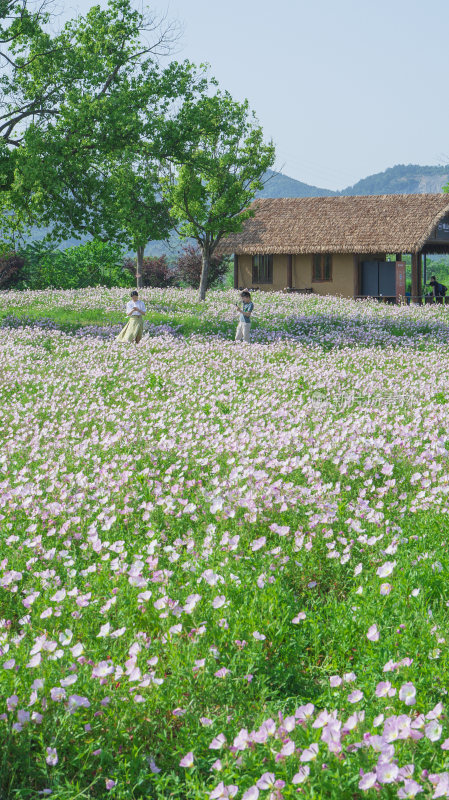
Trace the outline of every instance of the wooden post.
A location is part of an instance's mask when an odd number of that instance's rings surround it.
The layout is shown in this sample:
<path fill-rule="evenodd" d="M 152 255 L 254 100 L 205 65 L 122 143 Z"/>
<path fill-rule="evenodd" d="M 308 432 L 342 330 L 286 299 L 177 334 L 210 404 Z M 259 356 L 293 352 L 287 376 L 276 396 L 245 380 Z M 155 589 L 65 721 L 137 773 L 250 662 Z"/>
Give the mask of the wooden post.
<path fill-rule="evenodd" d="M 411 294 L 411 302 L 417 302 L 419 293 L 418 262 L 418 253 L 411 253 L 411 275 L 412 279 Z"/>
<path fill-rule="evenodd" d="M 359 256 L 355 254 L 353 256 L 353 267 L 354 273 L 353 278 L 354 296 L 355 300 L 360 294 L 360 278 L 359 274 L 360 270 L 359 263 Z"/>
<path fill-rule="evenodd" d="M 422 277 L 422 253 L 418 252 L 417 256 L 418 266 L 418 301 L 421 305 L 422 301 L 423 288 Z"/>
<path fill-rule="evenodd" d="M 292 256 L 290 253 L 287 257 L 287 287 L 288 289 L 292 289 Z"/>
<path fill-rule="evenodd" d="M 406 266 L 405 262 L 400 261 L 396 261 L 396 303 L 403 303 L 405 299 L 405 292 L 406 284 L 405 280 L 406 270 Z"/>
<path fill-rule="evenodd" d="M 238 255 L 234 253 L 234 289 L 238 289 L 239 284 L 238 279 Z"/>

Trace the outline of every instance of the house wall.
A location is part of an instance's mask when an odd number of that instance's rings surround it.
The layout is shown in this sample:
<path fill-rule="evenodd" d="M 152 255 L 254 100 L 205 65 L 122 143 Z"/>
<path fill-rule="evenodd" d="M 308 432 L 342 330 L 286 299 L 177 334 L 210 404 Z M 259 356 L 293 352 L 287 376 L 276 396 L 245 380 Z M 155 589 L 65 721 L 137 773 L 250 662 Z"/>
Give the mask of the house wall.
<path fill-rule="evenodd" d="M 293 255 L 292 264 L 292 281 L 294 289 L 301 289 L 312 288 L 315 293 L 323 295 L 341 295 L 345 297 L 353 297 L 355 284 L 354 265 L 354 259 L 352 254 L 334 254 L 332 261 L 332 280 L 324 282 L 312 282 L 312 255 L 308 254 L 304 255 Z M 273 255 L 273 284 L 252 284 L 252 255 L 238 255 L 239 286 L 246 288 L 258 288 L 264 291 L 283 291 L 287 285 L 287 255 Z"/>
<path fill-rule="evenodd" d="M 238 255 L 239 282 L 239 286 L 246 288 L 258 288 L 264 291 L 281 291 L 287 286 L 287 255 L 273 255 L 273 284 L 257 284 L 252 282 L 252 255 Z"/>

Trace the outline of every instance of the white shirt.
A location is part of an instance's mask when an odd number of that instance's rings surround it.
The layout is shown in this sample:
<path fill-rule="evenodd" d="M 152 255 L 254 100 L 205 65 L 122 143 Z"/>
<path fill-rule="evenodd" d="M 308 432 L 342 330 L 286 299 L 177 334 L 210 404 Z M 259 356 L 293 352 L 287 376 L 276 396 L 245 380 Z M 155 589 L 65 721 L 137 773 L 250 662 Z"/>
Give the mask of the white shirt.
<path fill-rule="evenodd" d="M 135 306 L 136 307 L 145 313 L 146 309 L 144 302 L 141 300 L 133 301 L 135 300 L 131 300 L 127 302 L 126 311 L 127 316 Z M 136 311 L 132 311 L 134 312 L 130 315 L 133 316 L 142 316 Z"/>

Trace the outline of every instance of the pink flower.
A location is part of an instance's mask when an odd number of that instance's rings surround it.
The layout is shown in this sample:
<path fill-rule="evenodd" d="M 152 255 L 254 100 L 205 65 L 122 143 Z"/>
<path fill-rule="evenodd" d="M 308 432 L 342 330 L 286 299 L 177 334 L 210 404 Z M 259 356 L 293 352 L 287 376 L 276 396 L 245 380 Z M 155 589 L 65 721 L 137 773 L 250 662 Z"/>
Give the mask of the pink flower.
<path fill-rule="evenodd" d="M 398 790 L 398 797 L 402 800 L 405 798 L 413 798 L 419 793 L 423 791 L 423 789 L 421 785 L 412 779 L 406 779 L 404 782 L 404 786 Z"/>
<path fill-rule="evenodd" d="M 32 656 L 30 660 L 26 666 L 28 667 L 26 668 L 33 668 L 37 666 L 39 666 L 42 657 L 40 652 Z"/>
<path fill-rule="evenodd" d="M 301 706 L 296 709 L 295 714 L 296 719 L 300 722 L 304 722 L 312 717 L 315 708 L 312 703 L 308 703 L 307 705 Z"/>
<path fill-rule="evenodd" d="M 274 523 L 270 525 L 270 530 L 276 533 L 281 536 L 287 536 L 290 531 L 290 527 L 288 526 L 280 526 L 275 523 Z"/>
<path fill-rule="evenodd" d="M 266 544 L 266 538 L 267 537 L 263 536 L 252 542 L 251 547 L 252 551 L 254 552 L 258 550 Z"/>
<path fill-rule="evenodd" d="M 254 785 L 248 789 L 242 796 L 242 800 L 256 800 L 259 796 L 259 790 L 256 785 Z"/>
<path fill-rule="evenodd" d="M 55 766 L 58 762 L 58 756 L 56 748 L 47 747 L 46 750 L 47 752 L 46 763 L 51 766 Z"/>
<path fill-rule="evenodd" d="M 215 677 L 221 678 L 225 678 L 229 673 L 230 675 L 230 670 L 224 667 L 223 667 L 213 674 L 215 675 Z"/>
<path fill-rule="evenodd" d="M 386 696 L 391 688 L 391 683 L 388 681 L 384 682 L 379 682 L 376 687 L 375 693 L 378 698 Z"/>
<path fill-rule="evenodd" d="M 81 707 L 90 708 L 90 702 L 86 697 L 82 697 L 77 695 L 72 695 L 68 697 L 69 707 L 69 711 L 73 711 Z"/>
<path fill-rule="evenodd" d="M 342 679 L 340 676 L 336 675 L 335 676 L 331 676 L 329 680 L 330 684 L 331 687 L 334 688 L 340 686 L 342 683 Z"/>
<path fill-rule="evenodd" d="M 111 779 L 106 779 L 105 781 L 105 785 L 107 790 L 110 790 L 116 786 L 116 781 L 115 781 Z"/>
<path fill-rule="evenodd" d="M 292 623 L 295 624 L 299 624 L 299 622 L 306 619 L 306 616 L 305 612 L 300 612 L 292 619 Z"/>
<path fill-rule="evenodd" d="M 267 772 L 263 774 L 256 784 L 260 790 L 267 790 L 273 788 L 276 780 L 274 773 Z"/>
<path fill-rule="evenodd" d="M 93 667 L 92 674 L 92 678 L 102 678 L 107 676 L 114 671 L 114 667 L 112 663 L 107 661 L 100 661 L 97 665 Z"/>
<path fill-rule="evenodd" d="M 229 785 L 225 786 L 223 782 L 220 782 L 217 786 L 209 795 L 210 800 L 220 800 L 234 797 L 238 790 L 238 787 L 234 785 Z"/>
<path fill-rule="evenodd" d="M 295 750 L 295 743 L 291 740 L 284 742 L 279 754 L 281 756 L 286 757 L 294 754 Z"/>
<path fill-rule="evenodd" d="M 363 692 L 359 690 L 354 690 L 347 698 L 350 703 L 356 703 L 363 699 Z"/>
<path fill-rule="evenodd" d="M 368 630 L 367 634 L 366 634 L 368 639 L 373 642 L 375 642 L 379 640 L 380 635 L 376 624 L 373 624 Z"/>
<path fill-rule="evenodd" d="M 433 798 L 446 797 L 449 793 L 449 773 L 445 772 L 443 773 L 435 774 L 431 774 L 428 776 L 429 780 L 435 788 L 434 794 L 432 796 Z"/>
<path fill-rule="evenodd" d="M 358 785 L 359 789 L 363 790 L 367 790 L 373 787 L 376 782 L 377 777 L 375 772 L 369 772 L 362 775 Z"/>
<path fill-rule="evenodd" d="M 395 566 L 396 566 L 396 562 L 394 560 L 393 562 L 387 561 L 382 566 L 377 569 L 376 574 L 380 577 L 386 577 L 392 574 L 393 571 Z"/>
<path fill-rule="evenodd" d="M 382 784 L 391 783 L 395 781 L 398 775 L 399 769 L 397 765 L 393 763 L 383 762 L 379 762 L 376 767 L 376 773 L 378 781 Z"/>
<path fill-rule="evenodd" d="M 403 701 L 406 705 L 410 706 L 415 704 L 416 700 L 416 689 L 412 683 L 406 683 L 401 686 L 399 692 L 399 699 Z"/>
<path fill-rule="evenodd" d="M 310 767 L 307 765 L 300 767 L 298 773 L 295 774 L 292 779 L 292 783 L 295 785 L 299 784 L 305 781 L 308 777 L 310 773 Z"/>
<path fill-rule="evenodd" d="M 319 745 L 315 743 L 312 743 L 309 748 L 305 749 L 301 754 L 300 759 L 301 762 L 307 762 L 313 760 L 317 757 L 319 749 Z"/>
<path fill-rule="evenodd" d="M 58 603 L 64 600 L 67 594 L 65 589 L 61 589 L 56 592 L 50 599 L 51 602 L 56 602 Z"/>
<path fill-rule="evenodd" d="M 426 714 L 426 719 L 430 720 L 434 719 L 438 719 L 441 715 L 443 710 L 443 706 L 441 702 L 440 702 L 436 704 L 436 705 L 433 709 Z"/>
<path fill-rule="evenodd" d="M 429 724 L 426 725 L 424 729 L 426 737 L 432 742 L 437 741 L 441 738 L 442 727 L 436 720 L 432 720 Z"/>
<path fill-rule="evenodd" d="M 384 596 L 388 596 L 391 591 L 392 587 L 390 583 L 382 583 L 380 586 L 380 594 Z"/>
<path fill-rule="evenodd" d="M 50 691 L 50 695 L 52 700 L 56 702 L 59 702 L 65 699 L 66 695 L 66 692 L 64 688 L 60 687 L 53 687 Z"/>
<path fill-rule="evenodd" d="M 219 749 L 225 745 L 226 743 L 226 739 L 225 734 L 221 733 L 213 739 L 209 746 L 209 749 L 215 749 L 213 750 Z"/>
<path fill-rule="evenodd" d="M 193 752 L 188 752 L 180 761 L 180 766 L 187 768 L 192 767 L 194 762 L 194 757 Z"/>
<path fill-rule="evenodd" d="M 233 747 L 237 750 L 244 750 L 246 749 L 249 737 L 247 729 L 241 729 L 237 735 L 234 739 L 233 743 Z"/>

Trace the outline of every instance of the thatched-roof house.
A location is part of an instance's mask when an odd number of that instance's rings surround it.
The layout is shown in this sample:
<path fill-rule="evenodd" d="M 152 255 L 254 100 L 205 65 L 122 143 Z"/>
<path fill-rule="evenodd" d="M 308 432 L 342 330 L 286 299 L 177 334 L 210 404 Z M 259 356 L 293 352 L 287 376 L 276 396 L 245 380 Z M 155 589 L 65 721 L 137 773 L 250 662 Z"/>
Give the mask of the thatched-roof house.
<path fill-rule="evenodd" d="M 271 290 L 293 289 L 304 290 L 311 289 L 322 294 L 339 294 L 352 297 L 380 295 L 397 296 L 405 291 L 403 268 L 396 269 L 395 261 L 386 261 L 387 254 L 396 254 L 396 261 L 401 262 L 403 253 L 412 253 L 412 295 L 418 297 L 422 294 L 422 254 L 433 252 L 449 252 L 449 194 L 357 196 L 281 199 L 259 199 L 253 203 L 254 216 L 245 222 L 242 232 L 228 236 L 220 249 L 235 256 L 234 285 Z"/>

